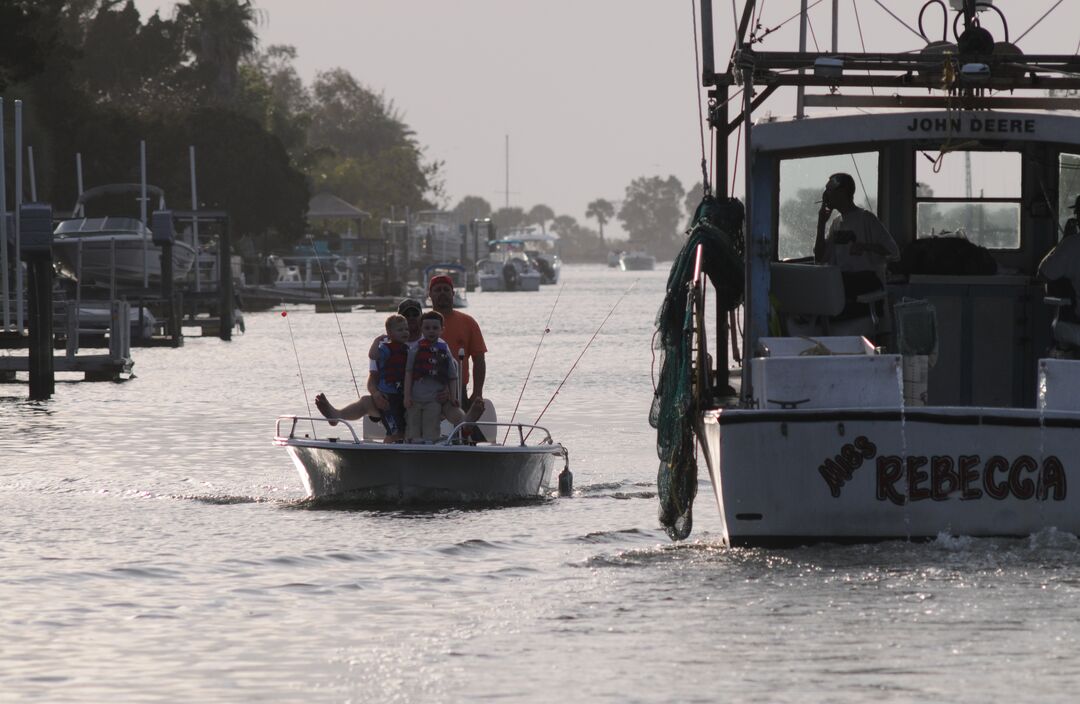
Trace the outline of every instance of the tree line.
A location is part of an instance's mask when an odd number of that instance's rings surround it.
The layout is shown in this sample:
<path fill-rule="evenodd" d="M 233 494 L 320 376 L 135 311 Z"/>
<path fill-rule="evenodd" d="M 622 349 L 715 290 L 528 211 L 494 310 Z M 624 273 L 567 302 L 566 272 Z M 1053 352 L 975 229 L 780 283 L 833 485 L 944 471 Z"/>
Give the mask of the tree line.
<path fill-rule="evenodd" d="M 484 198 L 474 195 L 464 196 L 452 210 L 459 222 L 467 222 L 476 218 L 490 218 L 499 232 L 535 225 L 559 235 L 562 257 L 569 261 L 604 261 L 612 250 L 642 249 L 662 259 L 672 259 L 682 246 L 684 232 L 703 195 L 703 185 L 697 182 L 688 192 L 674 175 L 666 178 L 655 176 L 635 178 L 625 189 L 624 198 L 616 203 L 602 197 L 587 203 L 584 224 L 571 215 L 557 213 L 547 205 L 539 204 L 527 210 L 520 207 L 505 207 L 496 209 Z M 606 238 L 604 227 L 617 219 L 628 236 L 626 240 Z M 589 227 L 588 221 L 595 221 L 596 228 Z"/>
<path fill-rule="evenodd" d="M 38 197 L 64 212 L 78 195 L 75 154 L 81 154 L 85 187 L 139 180 L 139 141 L 147 141 L 149 181 L 164 189 L 174 210 L 190 206 L 189 145 L 196 147 L 199 208 L 228 210 L 238 236 L 254 236 L 261 250 L 288 247 L 305 235 L 305 215 L 311 194 L 325 189 L 371 213 L 374 220 L 447 205 L 442 162 L 431 159 L 391 99 L 366 87 L 341 67 L 320 72 L 307 84 L 294 68 L 298 52 L 288 45 L 258 46 L 257 28 L 264 19 L 251 0 L 189 0 L 178 2 L 167 17 L 158 12 L 144 18 L 131 0 L 0 0 L 0 95 L 5 98 L 9 150 L 12 100 L 24 100 L 24 143 L 34 147 Z M 681 243 L 684 220 L 700 200 L 700 183 L 687 193 L 676 177 L 635 178 L 619 202 L 598 198 L 589 204 L 583 222 L 545 206 L 494 209 L 482 198 L 467 195 L 453 209 L 461 223 L 476 217 L 492 217 L 500 231 L 533 223 L 560 234 L 565 259 L 600 260 L 612 249 L 644 248 L 662 259 L 674 255 Z M 613 245 L 604 228 L 617 218 L 631 240 Z M 8 183 L 13 183 L 13 159 L 7 159 Z"/>
<path fill-rule="evenodd" d="M 262 18 L 250 0 L 188 0 L 177 4 L 169 17 L 157 12 L 143 19 L 132 0 L 0 0 L 0 92 L 7 105 L 9 148 L 12 100 L 24 100 L 25 143 L 34 147 L 39 197 L 63 211 L 77 196 L 75 153 L 82 154 L 85 187 L 116 182 L 137 182 L 139 175 L 138 142 L 147 141 L 149 181 L 164 188 L 172 207 L 183 210 L 190 205 L 189 145 L 196 147 L 199 207 L 228 210 L 239 235 L 258 235 L 266 247 L 285 247 L 304 236 L 306 210 L 311 193 L 325 188 L 371 212 L 375 219 L 390 214 L 391 205 L 416 209 L 436 207 L 442 197 L 442 163 L 429 159 L 393 101 L 367 88 L 343 68 L 320 72 L 308 86 L 295 70 L 296 50 L 287 46 L 258 47 L 256 30 Z"/>

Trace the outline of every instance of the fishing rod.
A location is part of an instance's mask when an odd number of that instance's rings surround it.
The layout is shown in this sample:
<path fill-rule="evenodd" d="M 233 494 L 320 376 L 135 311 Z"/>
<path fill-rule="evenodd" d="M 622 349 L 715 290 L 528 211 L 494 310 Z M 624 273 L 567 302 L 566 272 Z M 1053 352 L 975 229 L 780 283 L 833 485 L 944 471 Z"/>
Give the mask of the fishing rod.
<path fill-rule="evenodd" d="M 290 321 L 287 314 L 287 308 L 283 308 L 281 315 L 287 321 L 290 339 L 296 360 L 301 384 L 309 417 L 311 421 L 313 438 L 317 439 L 316 434 L 313 417 L 310 408 L 310 403 L 304 380 L 298 352 L 292 330 Z"/>
<path fill-rule="evenodd" d="M 306 237 L 309 242 L 319 270 L 321 282 L 329 303 L 331 311 L 334 317 L 344 349 L 351 377 L 358 399 L 362 398 L 356 379 L 356 375 L 352 366 L 347 344 L 345 340 L 340 320 L 333 302 L 321 261 L 321 258 L 316 250 L 312 235 L 308 234 Z"/>
<path fill-rule="evenodd" d="M 560 288 L 550 313 L 543 332 L 534 354 L 532 361 L 528 370 L 513 412 L 510 421 L 512 425 L 518 411 L 523 394 L 530 377 L 544 339 L 550 331 L 550 326 L 553 315 L 565 286 L 565 281 Z M 503 445 L 505 445 L 510 430 L 510 426 L 508 426 L 504 435 Z"/>
<path fill-rule="evenodd" d="M 551 397 L 534 422 L 533 426 L 537 425 L 555 399 L 583 356 L 604 326 L 613 314 L 618 306 L 627 295 L 636 287 L 638 280 L 635 280 L 631 285 L 620 297 L 616 302 L 593 334 L 563 379 L 555 390 Z M 533 430 L 531 428 L 522 441 L 527 440 Z"/>

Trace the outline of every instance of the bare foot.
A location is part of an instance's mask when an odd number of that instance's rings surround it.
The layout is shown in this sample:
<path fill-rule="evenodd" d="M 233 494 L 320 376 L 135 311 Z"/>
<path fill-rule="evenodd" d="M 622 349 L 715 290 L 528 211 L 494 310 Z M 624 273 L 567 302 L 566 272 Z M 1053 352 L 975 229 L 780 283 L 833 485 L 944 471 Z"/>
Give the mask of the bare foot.
<path fill-rule="evenodd" d="M 340 417 L 338 410 L 331 404 L 323 393 L 318 393 L 315 398 L 315 403 L 316 407 L 322 415 L 328 419 L 331 426 L 337 425 L 336 419 Z"/>
<path fill-rule="evenodd" d="M 485 402 L 481 397 L 473 401 L 468 412 L 465 417 L 465 422 L 476 422 L 481 416 L 485 409 Z"/>
<path fill-rule="evenodd" d="M 403 435 L 399 433 L 400 434 L 389 435 L 384 438 L 384 443 L 394 444 L 403 442 Z"/>

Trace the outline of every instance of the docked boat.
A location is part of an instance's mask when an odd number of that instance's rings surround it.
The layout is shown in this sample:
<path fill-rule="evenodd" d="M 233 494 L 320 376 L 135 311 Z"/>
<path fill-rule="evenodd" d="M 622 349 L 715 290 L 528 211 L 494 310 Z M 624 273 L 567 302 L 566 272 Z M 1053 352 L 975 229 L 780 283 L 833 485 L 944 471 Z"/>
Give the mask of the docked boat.
<path fill-rule="evenodd" d="M 144 281 L 150 285 L 160 284 L 162 248 L 154 243 L 151 230 L 140 220 L 132 217 L 86 217 L 86 205 L 95 198 L 142 191 L 142 184 L 111 184 L 90 189 L 80 194 L 71 219 L 60 222 L 54 233 L 52 248 L 57 267 L 63 274 L 89 286 L 143 287 Z M 191 243 L 178 239 L 172 243 L 172 268 L 174 281 L 184 280 L 195 260 L 195 249 Z M 165 208 L 163 191 L 153 186 L 147 186 L 147 192 L 157 197 L 159 211 Z"/>
<path fill-rule="evenodd" d="M 297 469 L 308 497 L 343 497 L 380 503 L 481 503 L 545 498 L 551 496 L 556 482 L 555 473 L 561 459 L 564 472 L 568 473 L 568 455 L 564 447 L 553 440 L 548 430 L 539 426 L 490 422 L 464 423 L 454 428 L 441 440 L 432 444 L 384 443 L 379 439 L 364 439 L 353 425 L 345 420 L 332 427 L 326 418 L 283 416 L 277 420 L 274 444 L 285 448 Z M 470 442 L 469 435 L 477 429 L 492 438 L 492 442 Z M 511 439 L 505 444 L 499 441 L 500 434 Z"/>
<path fill-rule="evenodd" d="M 427 293 L 427 285 L 431 278 L 437 275 L 445 275 L 450 277 L 454 285 L 454 293 L 453 308 L 458 309 L 468 307 L 467 292 L 469 287 L 467 267 L 456 263 L 439 263 L 430 265 L 424 269 L 421 289 L 413 292 L 414 297 L 424 299 L 430 307 L 430 298 Z"/>
<path fill-rule="evenodd" d="M 1046 91 L 1080 88 L 1070 55 L 1019 56 L 1015 46 L 1002 53 L 975 16 L 990 3 L 966 2 L 955 18 L 959 39 L 948 53 L 820 53 L 752 50 L 744 32 L 759 3 L 746 1 L 733 60 L 725 72 L 704 66 L 705 83 L 716 106 L 716 175 L 728 174 L 728 88 L 740 82 L 746 173 L 745 244 L 741 203 L 721 197 L 704 202 L 686 246 L 673 266 L 661 329 L 666 358 L 652 418 L 664 458 L 659 475 L 662 521 L 675 539 L 689 535 L 696 482 L 695 442 L 701 445 L 720 513 L 723 541 L 736 546 L 933 538 L 943 534 L 1022 537 L 1047 528 L 1080 535 L 1080 494 L 1068 484 L 1080 481 L 1080 365 L 1072 301 L 1046 295 L 1038 266 L 1048 252 L 1070 237 L 1067 208 L 1080 190 L 1080 117 L 1076 98 L 1046 97 Z M 822 189 L 837 171 L 857 174 L 860 205 L 879 219 L 902 252 L 872 292 L 854 290 L 854 271 L 815 256 L 815 232 Z M 805 96 L 806 107 L 859 108 L 860 113 L 753 120 L 753 113 L 775 89 L 788 85 L 830 89 Z M 728 314 L 742 304 L 744 365 L 731 371 L 728 361 Z M 889 96 L 851 92 L 866 85 L 889 89 Z M 711 350 L 704 321 L 717 321 Z M 704 304 L 707 279 L 713 284 L 709 311 Z M 683 421 L 678 412 L 688 405 L 697 410 Z M 723 180 L 713 185 L 721 195 L 731 190 Z M 703 34 L 711 55 L 711 26 Z"/>
<path fill-rule="evenodd" d="M 619 258 L 619 268 L 623 271 L 650 271 L 655 269 L 656 260 L 655 257 L 641 250 L 632 250 L 620 253 Z"/>
<path fill-rule="evenodd" d="M 517 241 L 503 239 L 491 243 L 492 249 L 488 257 L 477 262 L 477 281 L 483 292 L 499 291 L 519 291 L 530 292 L 539 290 L 543 276 L 526 254 L 522 245 Z"/>

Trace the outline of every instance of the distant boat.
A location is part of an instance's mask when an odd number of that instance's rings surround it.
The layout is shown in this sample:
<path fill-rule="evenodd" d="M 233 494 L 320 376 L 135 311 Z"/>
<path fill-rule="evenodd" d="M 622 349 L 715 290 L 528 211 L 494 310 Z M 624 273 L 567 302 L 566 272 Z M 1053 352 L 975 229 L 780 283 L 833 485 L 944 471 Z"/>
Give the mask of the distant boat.
<path fill-rule="evenodd" d="M 141 191 L 141 184 L 110 184 L 90 189 L 80 194 L 73 212 L 73 218 L 60 223 L 54 232 L 53 255 L 61 272 L 85 285 L 104 287 L 114 282 L 121 287 L 142 287 L 144 280 L 150 285 L 161 284 L 161 248 L 153 242 L 151 230 L 137 218 L 112 216 L 91 218 L 85 216 L 85 203 L 99 197 Z M 195 250 L 192 244 L 177 239 L 172 245 L 173 279 L 178 282 L 186 277 L 195 259 Z M 158 197 L 160 210 L 165 208 L 164 195 L 160 188 L 147 186 L 147 192 Z"/>
<path fill-rule="evenodd" d="M 649 271 L 654 270 L 656 262 L 655 257 L 639 250 L 620 253 L 619 262 L 619 267 L 624 271 Z"/>
<path fill-rule="evenodd" d="M 499 241 L 520 243 L 523 251 L 540 273 L 542 285 L 549 285 L 558 283 L 561 272 L 561 261 L 557 253 L 558 245 L 560 239 L 557 234 L 545 232 L 533 226 L 533 227 L 510 231 Z"/>
<path fill-rule="evenodd" d="M 458 309 L 468 307 L 466 292 L 468 287 L 468 276 L 466 267 L 460 264 L 452 263 L 437 263 L 429 266 L 424 269 L 422 285 L 424 289 L 418 297 L 426 297 L 428 284 L 431 278 L 437 275 L 448 275 L 454 283 L 454 293 L 453 308 Z M 430 298 L 426 298 L 428 302 L 430 306 Z"/>
<path fill-rule="evenodd" d="M 477 279 L 482 291 L 538 291 L 542 280 L 542 274 L 525 253 L 522 243 L 516 240 L 503 240 L 491 242 L 494 248 L 487 259 L 477 262 Z"/>

